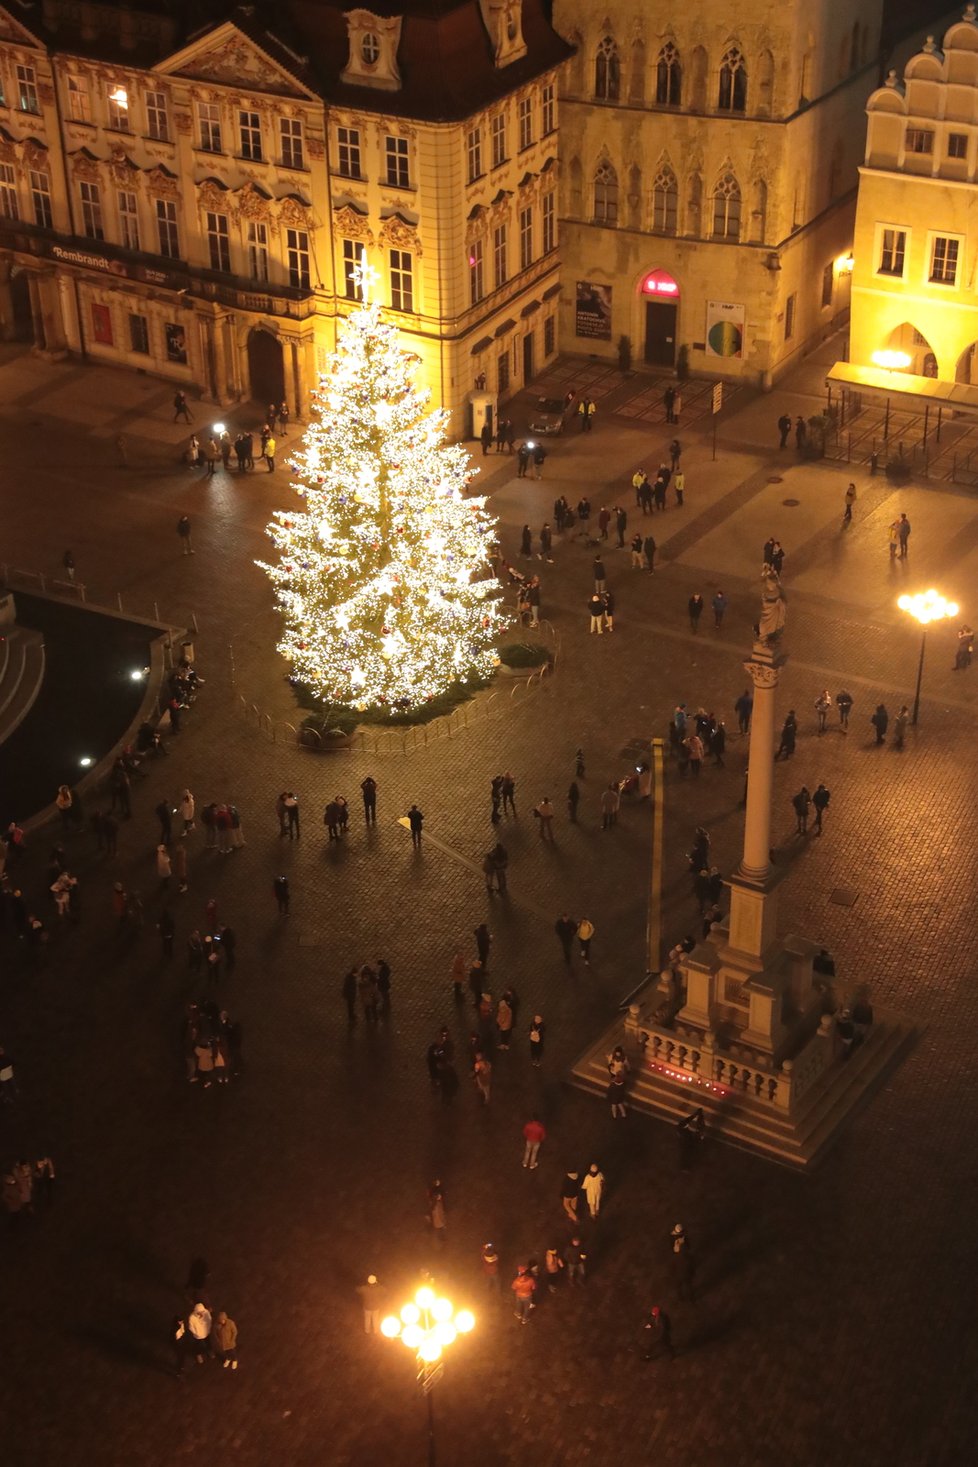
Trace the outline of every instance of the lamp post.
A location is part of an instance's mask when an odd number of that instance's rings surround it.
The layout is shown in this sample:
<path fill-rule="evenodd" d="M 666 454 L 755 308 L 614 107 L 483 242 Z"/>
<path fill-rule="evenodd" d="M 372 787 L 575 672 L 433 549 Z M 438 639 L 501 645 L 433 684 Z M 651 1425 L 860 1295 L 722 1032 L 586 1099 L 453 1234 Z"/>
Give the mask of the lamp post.
<path fill-rule="evenodd" d="M 932 588 L 924 592 L 900 596 L 897 603 L 899 608 L 914 617 L 920 625 L 922 630 L 915 694 L 911 722 L 915 727 L 918 722 L 919 706 L 926 645 L 927 628 L 931 622 L 952 618 L 958 615 L 959 609 L 957 604 L 947 600 Z"/>
<path fill-rule="evenodd" d="M 465 1309 L 456 1312 L 450 1299 L 437 1296 L 430 1287 L 424 1286 L 416 1292 L 414 1299 L 403 1306 L 399 1314 L 386 1317 L 381 1324 L 381 1334 L 390 1339 L 399 1338 L 404 1345 L 415 1352 L 418 1369 L 418 1380 L 427 1399 L 428 1425 L 428 1467 L 436 1467 L 436 1457 L 433 1390 L 443 1370 L 442 1355 L 444 1350 L 455 1341 L 458 1335 L 472 1330 L 476 1321 L 472 1313 Z"/>

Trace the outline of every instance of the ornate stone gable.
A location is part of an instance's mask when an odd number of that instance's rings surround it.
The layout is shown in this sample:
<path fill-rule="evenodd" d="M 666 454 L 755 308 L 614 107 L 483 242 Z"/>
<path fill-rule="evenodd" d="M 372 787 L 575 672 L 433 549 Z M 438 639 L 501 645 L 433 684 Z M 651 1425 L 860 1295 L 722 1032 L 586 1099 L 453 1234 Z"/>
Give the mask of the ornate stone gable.
<path fill-rule="evenodd" d="M 24 26 L 6 9 L 0 7 L 0 40 L 13 44 L 26 46 L 38 50 L 44 50 L 43 46 L 39 39 Z"/>
<path fill-rule="evenodd" d="M 213 82 L 251 92 L 262 92 L 312 100 L 312 95 L 299 82 L 232 24 L 226 23 L 192 45 L 170 57 L 156 69 L 161 72 L 207 82 Z"/>

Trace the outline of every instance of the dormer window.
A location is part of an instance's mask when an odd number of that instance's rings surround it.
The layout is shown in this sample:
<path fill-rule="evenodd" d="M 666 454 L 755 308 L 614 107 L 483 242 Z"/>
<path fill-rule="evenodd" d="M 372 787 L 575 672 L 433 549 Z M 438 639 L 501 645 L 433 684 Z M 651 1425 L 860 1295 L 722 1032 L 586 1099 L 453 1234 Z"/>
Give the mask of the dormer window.
<path fill-rule="evenodd" d="M 402 85 L 397 61 L 402 22 L 401 16 L 387 17 L 378 16 L 365 9 L 348 11 L 345 17 L 348 30 L 349 52 L 347 64 L 340 76 L 344 83 L 387 90 L 397 90 Z"/>

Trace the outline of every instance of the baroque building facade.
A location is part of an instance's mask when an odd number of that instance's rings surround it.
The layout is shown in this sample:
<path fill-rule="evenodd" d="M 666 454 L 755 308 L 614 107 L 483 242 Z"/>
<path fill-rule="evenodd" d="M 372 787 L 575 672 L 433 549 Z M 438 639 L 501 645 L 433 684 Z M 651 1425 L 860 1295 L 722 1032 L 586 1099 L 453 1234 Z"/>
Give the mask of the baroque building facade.
<path fill-rule="evenodd" d="M 140 367 L 223 404 L 245 397 L 288 402 L 301 417 L 343 318 L 356 305 L 355 263 L 373 266 L 377 293 L 421 362 L 421 375 L 460 433 L 469 429 L 469 397 L 476 385 L 504 400 L 556 351 L 557 69 L 569 52 L 546 20 L 542 0 L 409 0 L 374 11 L 285 3 L 267 20 L 249 5 L 190 37 L 180 36 L 167 12 L 47 2 L 0 12 L 0 316 L 5 335 L 30 335 L 38 349 Z"/>
<path fill-rule="evenodd" d="M 975 4 L 966 5 L 962 18 L 948 28 L 939 46 L 933 37 L 907 62 L 901 77 L 894 70 L 868 100 L 865 158 L 861 168 L 855 234 L 849 371 L 840 363 L 837 380 L 888 388 L 901 385 L 902 377 L 934 379 L 952 389 L 935 399 L 962 406 L 951 385 L 978 385 L 978 316 L 975 305 L 975 273 L 978 266 L 978 240 L 970 218 L 978 172 L 978 21 Z M 968 394 L 969 405 L 978 407 L 978 394 Z M 935 397 L 933 379 L 925 395 Z M 886 362 L 898 367 L 891 377 Z"/>
<path fill-rule="evenodd" d="M 595 6 L 589 0 L 554 0 L 554 23 L 577 53 L 564 72 L 561 106 L 561 253 L 565 287 L 561 304 L 562 348 L 615 359 L 623 337 L 634 357 L 668 370 L 684 360 L 691 370 L 769 385 L 801 352 L 839 323 L 849 306 L 849 266 L 866 97 L 877 79 L 882 0 L 852 0 L 848 3 L 746 0 L 733 10 L 718 0 L 699 0 L 682 12 L 656 4 Z"/>

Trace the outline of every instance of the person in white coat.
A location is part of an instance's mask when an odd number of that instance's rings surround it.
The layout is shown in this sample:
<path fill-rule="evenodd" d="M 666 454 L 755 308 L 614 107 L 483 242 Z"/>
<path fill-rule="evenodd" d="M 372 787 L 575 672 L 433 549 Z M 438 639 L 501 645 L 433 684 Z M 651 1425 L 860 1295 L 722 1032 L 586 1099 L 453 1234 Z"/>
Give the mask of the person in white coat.
<path fill-rule="evenodd" d="M 185 789 L 182 795 L 179 808 L 179 812 L 184 824 L 183 835 L 187 834 L 194 828 L 195 820 L 195 799 L 189 789 Z"/>
<path fill-rule="evenodd" d="M 203 1364 L 207 1355 L 211 1353 L 210 1337 L 212 1325 L 212 1316 L 210 1310 L 201 1302 L 197 1302 L 188 1318 L 187 1323 L 197 1363 Z"/>
<path fill-rule="evenodd" d="M 596 1163 L 592 1163 L 582 1182 L 582 1189 L 585 1193 L 591 1218 L 596 1219 L 599 1215 L 604 1183 L 603 1174 Z"/>

